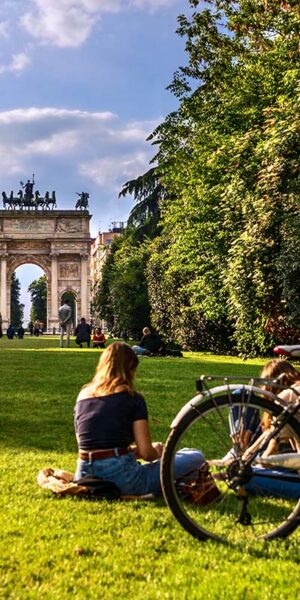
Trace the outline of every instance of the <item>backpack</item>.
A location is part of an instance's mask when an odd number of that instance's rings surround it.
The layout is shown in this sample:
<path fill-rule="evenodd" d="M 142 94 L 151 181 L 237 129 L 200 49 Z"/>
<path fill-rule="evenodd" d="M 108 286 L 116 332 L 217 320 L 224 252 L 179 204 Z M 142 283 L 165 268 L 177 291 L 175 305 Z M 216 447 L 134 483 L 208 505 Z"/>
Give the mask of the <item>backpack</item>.
<path fill-rule="evenodd" d="M 121 498 L 121 491 L 115 483 L 106 480 L 102 478 L 88 475 L 76 481 L 76 485 L 83 486 L 88 489 L 87 490 L 86 494 L 88 498 L 105 499 L 111 500 Z"/>

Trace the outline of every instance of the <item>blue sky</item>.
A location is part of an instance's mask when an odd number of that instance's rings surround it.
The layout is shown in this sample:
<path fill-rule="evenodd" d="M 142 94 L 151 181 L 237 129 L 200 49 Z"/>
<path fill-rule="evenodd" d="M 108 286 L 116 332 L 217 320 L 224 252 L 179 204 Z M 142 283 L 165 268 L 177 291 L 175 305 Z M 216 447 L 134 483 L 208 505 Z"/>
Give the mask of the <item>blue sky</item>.
<path fill-rule="evenodd" d="M 188 0 L 1 0 L 0 9 L 0 167 L 1 191 L 19 190 L 19 180 L 26 180 L 35 172 L 36 187 L 43 196 L 46 190 L 55 190 L 59 208 L 73 209 L 77 197 L 76 192 L 86 191 L 90 192 L 91 231 L 94 236 L 98 230 L 106 230 L 111 221 L 125 220 L 133 204 L 131 199 L 118 199 L 122 183 L 146 171 L 154 151 L 146 138 L 171 110 L 177 109 L 177 101 L 166 88 L 178 66 L 185 64 L 184 41 L 175 34 L 178 13 L 189 13 Z M 17 273 L 24 289 L 30 275 L 25 278 Z"/>

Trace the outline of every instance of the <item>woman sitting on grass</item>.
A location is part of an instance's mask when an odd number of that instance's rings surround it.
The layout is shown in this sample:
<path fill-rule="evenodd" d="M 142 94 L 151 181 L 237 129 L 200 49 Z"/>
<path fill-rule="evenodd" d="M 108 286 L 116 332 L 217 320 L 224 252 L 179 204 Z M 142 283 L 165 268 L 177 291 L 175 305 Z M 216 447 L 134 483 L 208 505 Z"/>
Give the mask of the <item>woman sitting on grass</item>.
<path fill-rule="evenodd" d="M 163 450 L 163 444 L 159 442 L 152 442 L 148 421 L 148 412 L 144 397 L 135 391 L 134 380 L 139 359 L 129 345 L 121 342 L 114 342 L 102 353 L 94 377 L 79 393 L 75 408 L 75 428 L 79 451 L 75 481 L 90 474 L 114 482 L 120 489 L 122 495 L 134 495 L 157 494 L 161 493 L 160 478 L 160 460 Z M 184 449 L 176 454 L 174 478 L 178 479 L 197 471 L 204 463 L 203 455 L 197 450 Z M 139 458 L 147 462 L 141 463 Z"/>

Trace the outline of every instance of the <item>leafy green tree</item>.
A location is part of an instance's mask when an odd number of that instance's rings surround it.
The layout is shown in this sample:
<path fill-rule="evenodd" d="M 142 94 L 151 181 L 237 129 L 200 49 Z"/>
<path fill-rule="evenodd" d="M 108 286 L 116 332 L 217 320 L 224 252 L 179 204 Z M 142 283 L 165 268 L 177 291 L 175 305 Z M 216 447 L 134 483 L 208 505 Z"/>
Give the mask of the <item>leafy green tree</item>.
<path fill-rule="evenodd" d="M 160 212 L 160 204 L 166 192 L 160 182 L 159 176 L 156 168 L 152 168 L 145 174 L 124 184 L 119 196 L 132 195 L 136 204 L 130 212 L 125 233 L 113 241 L 110 254 L 103 267 L 101 277 L 94 291 L 93 311 L 106 321 L 108 328 L 118 334 L 136 337 L 141 335 L 142 328 L 150 323 L 150 310 L 145 270 L 149 255 L 148 246 L 149 239 L 153 239 L 157 235 Z"/>
<path fill-rule="evenodd" d="M 177 70 L 170 88 L 179 97 L 180 105 L 153 134 L 152 138 L 159 146 L 157 158 L 162 183 L 172 198 L 162 201 L 161 236 L 153 242 L 148 270 L 149 295 L 154 322 L 167 334 L 178 336 L 182 333 L 191 340 L 191 347 L 202 347 L 203 343 L 213 350 L 234 343 L 238 352 L 249 355 L 268 351 L 278 337 L 275 324 L 285 322 L 295 339 L 299 325 L 300 310 L 297 306 L 299 261 L 299 123 L 299 39 L 300 17 L 299 3 L 292 2 L 242 1 L 208 1 L 203 9 L 197 0 L 189 0 L 195 10 L 190 19 L 180 15 L 178 34 L 186 39 L 188 65 Z"/>
<path fill-rule="evenodd" d="M 16 329 L 22 324 L 24 317 L 24 304 L 20 303 L 20 292 L 21 288 L 20 283 L 14 271 L 11 278 L 11 323 Z"/>
<path fill-rule="evenodd" d="M 126 234 L 115 239 L 112 245 L 111 252 L 103 267 L 101 279 L 98 284 L 94 302 L 94 311 L 107 322 L 108 328 L 113 331 L 115 335 L 121 335 L 125 337 L 139 337 L 144 326 L 150 323 L 150 310 L 145 273 L 145 267 L 148 257 L 148 252 L 146 244 L 133 245 L 130 235 Z"/>
<path fill-rule="evenodd" d="M 132 246 L 128 237 L 115 256 L 115 260 L 110 287 L 112 308 L 114 313 L 114 328 L 117 333 L 121 333 L 126 337 L 138 338 L 141 334 L 142 328 L 150 323 L 150 307 L 148 297 L 148 293 L 145 275 L 145 269 L 148 258 L 148 250 L 146 245 Z"/>
<path fill-rule="evenodd" d="M 158 232 L 158 224 L 160 216 L 160 206 L 162 201 L 166 196 L 166 191 L 161 182 L 159 172 L 156 166 L 149 169 L 146 173 L 133 180 L 131 180 L 125 183 L 118 197 L 132 195 L 136 203 L 130 212 L 127 222 L 127 228 L 135 242 L 142 242 L 146 238 L 152 238 L 156 236 Z"/>
<path fill-rule="evenodd" d="M 46 323 L 47 317 L 47 289 L 46 276 L 44 275 L 39 278 L 39 279 L 32 281 L 28 287 L 28 291 L 30 292 L 32 305 L 30 315 L 32 322 L 37 320 Z"/>
<path fill-rule="evenodd" d="M 97 283 L 93 292 L 93 297 L 92 310 L 93 314 L 98 316 L 106 322 L 109 331 L 114 331 L 114 312 L 112 304 L 111 291 L 111 285 L 114 278 L 113 273 L 113 269 L 115 258 L 115 254 L 120 242 L 120 238 L 115 238 L 113 241 L 110 252 L 102 268 L 101 277 Z"/>

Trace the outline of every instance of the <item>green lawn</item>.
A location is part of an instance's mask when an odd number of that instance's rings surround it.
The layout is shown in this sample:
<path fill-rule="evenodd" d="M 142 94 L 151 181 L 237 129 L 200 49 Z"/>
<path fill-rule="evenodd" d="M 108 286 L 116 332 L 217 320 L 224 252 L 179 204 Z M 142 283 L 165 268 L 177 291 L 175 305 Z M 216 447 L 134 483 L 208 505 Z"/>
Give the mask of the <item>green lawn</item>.
<path fill-rule="evenodd" d="M 0 406 L 1 482 L 0 493 L 1 509 L 0 598 L 99 599 L 209 599 L 296 598 L 300 592 L 298 569 L 299 557 L 300 528 L 289 539 L 266 544 L 261 541 L 248 548 L 243 542 L 243 536 L 234 548 L 210 542 L 200 544 L 181 529 L 162 500 L 123 502 L 91 502 L 74 498 L 59 499 L 39 488 L 35 481 L 39 470 L 48 465 L 74 471 L 76 458 L 76 445 L 73 430 L 73 406 L 79 389 L 92 376 L 99 357 L 99 351 L 73 348 L 60 350 L 57 337 L 44 337 L 10 341 L 3 337 L 0 341 L 1 395 Z M 201 374 L 258 374 L 263 361 L 253 360 L 245 362 L 233 357 L 217 357 L 207 354 L 185 354 L 185 359 L 141 358 L 136 386 L 147 400 L 154 439 L 162 440 L 166 438 L 171 420 L 179 409 L 195 392 L 195 378 Z"/>

